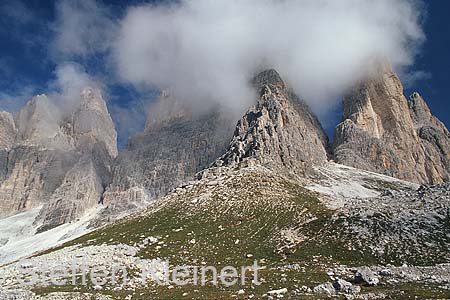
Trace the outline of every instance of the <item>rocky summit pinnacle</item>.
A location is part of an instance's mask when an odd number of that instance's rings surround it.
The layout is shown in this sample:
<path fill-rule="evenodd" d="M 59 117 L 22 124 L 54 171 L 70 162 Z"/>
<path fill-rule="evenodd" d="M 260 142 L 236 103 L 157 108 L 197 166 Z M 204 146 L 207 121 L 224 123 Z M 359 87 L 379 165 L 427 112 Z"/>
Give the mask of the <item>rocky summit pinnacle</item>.
<path fill-rule="evenodd" d="M 283 81 L 277 71 L 271 69 L 259 73 L 253 80 L 253 84 L 257 91 L 259 96 L 257 101 L 238 122 L 232 142 L 228 150 L 215 164 L 220 165 L 231 165 L 255 161 L 273 169 L 294 175 L 303 175 L 312 171 L 312 165 L 321 165 L 327 161 L 327 150 L 328 139 L 316 117 L 312 114 L 307 106 Z"/>
<path fill-rule="evenodd" d="M 377 74 L 355 86 L 343 99 L 343 121 L 336 127 L 333 145 L 335 161 L 354 167 L 384 174 L 413 182 L 433 184 L 448 181 L 450 177 L 449 150 L 449 144 L 450 140 L 448 131 L 440 121 L 432 115 L 426 103 L 418 93 L 414 93 L 408 102 L 403 93 L 403 87 L 399 78 L 390 67 L 385 66 L 378 70 Z"/>
<path fill-rule="evenodd" d="M 35 221 L 36 226 L 40 226 L 41 230 L 57 226 L 74 220 L 82 216 L 102 199 L 103 190 L 110 183 L 110 170 L 113 159 L 117 155 L 116 134 L 115 128 L 99 90 L 85 88 L 71 111 L 62 112 L 55 103 L 45 95 L 36 96 L 23 107 L 16 117 L 17 137 L 0 155 L 1 178 L 0 185 L 0 215 L 5 216 L 43 206 Z M 13 122 L 4 123 L 3 117 L 0 126 L 10 128 L 15 133 Z"/>

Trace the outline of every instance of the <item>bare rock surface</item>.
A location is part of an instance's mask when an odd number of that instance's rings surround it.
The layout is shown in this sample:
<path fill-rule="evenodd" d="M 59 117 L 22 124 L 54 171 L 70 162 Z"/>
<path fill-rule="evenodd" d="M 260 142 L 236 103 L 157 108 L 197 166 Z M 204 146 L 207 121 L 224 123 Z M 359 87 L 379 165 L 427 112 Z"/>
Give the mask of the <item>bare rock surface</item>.
<path fill-rule="evenodd" d="M 413 262 L 427 265 L 431 260 L 445 262 L 450 260 L 450 237 L 448 233 L 450 216 L 450 184 L 445 184 L 434 186 L 422 186 L 415 190 L 402 190 L 392 185 L 388 185 L 386 190 L 378 196 L 370 198 L 357 198 L 349 199 L 332 221 L 336 228 L 341 228 L 336 234 L 336 238 L 347 241 L 349 248 L 359 245 L 367 245 L 365 249 L 366 253 L 377 257 L 386 263 Z"/>
<path fill-rule="evenodd" d="M 6 112 L 0 112 L 0 181 L 4 180 L 7 172 L 8 152 L 11 147 L 14 143 L 17 133 L 13 117 L 10 113 Z"/>
<path fill-rule="evenodd" d="M 120 153 L 113 167 L 113 179 L 104 196 L 104 203 L 111 208 L 120 208 L 120 210 L 127 210 L 127 206 L 142 203 L 160 198 L 176 187 L 192 179 L 196 173 L 206 168 L 225 151 L 232 137 L 234 122 L 218 108 L 213 108 L 201 114 L 193 113 L 190 107 L 172 96 L 170 92 L 165 91 L 150 110 L 144 131 L 129 139 L 126 149 Z"/>
<path fill-rule="evenodd" d="M 101 201 L 104 188 L 109 184 L 111 176 L 111 164 L 117 154 L 116 133 L 112 120 L 99 90 L 85 88 L 71 111 L 63 111 L 50 99 L 44 95 L 35 96 L 21 109 L 16 118 L 17 136 L 14 143 L 10 143 L 7 153 L 0 151 L 0 166 L 4 166 L 0 175 L 0 216 L 6 216 L 44 205 L 35 223 L 42 230 L 73 221 L 80 217 L 88 210 Z M 2 143 L 8 139 L 2 137 Z M 14 129 L 14 125 L 8 127 Z"/>
<path fill-rule="evenodd" d="M 327 160 L 328 139 L 316 117 L 310 111 L 305 102 L 295 95 L 291 89 L 284 83 L 280 76 L 275 70 L 271 69 L 260 73 L 254 78 L 253 83 L 259 95 L 259 99 L 238 122 L 232 142 L 227 152 L 217 161 L 215 165 L 236 165 L 248 160 L 253 160 L 257 163 L 286 174 L 301 176 L 312 172 L 312 165 L 323 165 Z"/>
<path fill-rule="evenodd" d="M 391 69 L 389 65 L 382 65 L 374 76 L 360 83 L 343 99 L 343 121 L 337 126 L 333 143 L 334 155 L 337 162 L 358 168 L 384 174 L 405 180 L 420 183 L 436 184 L 448 181 L 450 177 L 449 150 L 450 137 L 448 131 L 440 121 L 432 115 L 424 100 L 417 93 L 413 94 L 408 102 L 403 94 L 403 87 L 398 77 Z"/>
<path fill-rule="evenodd" d="M 16 134 L 16 129 L 13 117 L 10 113 L 6 112 L 0 112 L 0 148 L 3 149 L 7 148 L 6 149 L 10 148 L 13 144 L 15 140 Z"/>

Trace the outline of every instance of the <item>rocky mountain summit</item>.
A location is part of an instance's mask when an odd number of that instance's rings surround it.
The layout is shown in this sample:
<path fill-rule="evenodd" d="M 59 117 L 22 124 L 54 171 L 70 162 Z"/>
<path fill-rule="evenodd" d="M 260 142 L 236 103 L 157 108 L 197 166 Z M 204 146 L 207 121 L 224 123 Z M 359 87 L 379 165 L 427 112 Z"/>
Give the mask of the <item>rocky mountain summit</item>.
<path fill-rule="evenodd" d="M 163 196 L 173 189 L 194 179 L 196 174 L 213 165 L 243 167 L 258 164 L 300 180 L 315 176 L 315 167 L 325 165 L 331 155 L 339 163 L 419 183 L 440 183 L 448 180 L 450 166 L 448 130 L 431 112 L 421 96 L 415 93 L 408 102 L 404 96 L 400 80 L 388 65 L 383 65 L 373 77 L 363 82 L 344 98 L 343 122 L 337 126 L 332 148 L 319 122 L 302 99 L 298 97 L 275 70 L 271 69 L 257 74 L 251 82 L 256 92 L 255 104 L 236 122 L 219 107 L 211 107 L 199 113 L 181 99 L 176 99 L 170 91 L 164 91 L 150 109 L 144 131 L 130 138 L 127 147 L 118 155 L 114 125 L 99 91 L 88 88 L 81 93 L 80 100 L 71 105 L 70 112 L 63 113 L 46 95 L 36 96 L 23 107 L 14 120 L 9 113 L 0 113 L 0 204 L 2 217 L 45 205 L 34 224 L 45 224 L 41 229 L 46 229 L 75 220 L 102 201 L 108 209 L 124 214 Z"/>
<path fill-rule="evenodd" d="M 324 164 L 327 160 L 328 139 L 318 120 L 311 112 L 305 102 L 298 97 L 283 81 L 277 71 L 271 69 L 260 73 L 253 80 L 253 84 L 259 96 L 256 104 L 250 108 L 244 116 L 238 121 L 232 141 L 226 153 L 217 161 L 215 165 L 232 165 L 252 161 L 278 171 L 302 176 L 313 171 L 312 166 Z"/>
<path fill-rule="evenodd" d="M 36 226 L 41 224 L 41 230 L 51 228 L 72 221 L 82 216 L 101 201 L 103 192 L 111 179 L 111 164 L 117 154 L 116 133 L 112 120 L 99 90 L 87 88 L 82 91 L 74 110 L 64 113 L 51 99 L 44 95 L 36 96 L 22 108 L 13 123 L 11 118 L 2 114 L 1 125 L 10 131 L 2 131 L 2 144 L 9 140 L 9 144 L 2 153 L 2 169 L 3 179 L 0 183 L 0 215 L 6 216 L 38 207 L 43 206 L 35 222 Z"/>
<path fill-rule="evenodd" d="M 409 181 L 421 183 L 436 184 L 450 180 L 449 150 L 450 136 L 444 125 L 435 117 L 431 113 L 425 102 L 418 93 L 413 94 L 408 102 L 403 93 L 403 87 L 398 77 L 392 70 L 389 65 L 383 65 L 372 77 L 356 86 L 343 100 L 343 121 L 337 126 L 333 143 L 334 155 L 337 162 L 358 168 L 373 171 Z"/>

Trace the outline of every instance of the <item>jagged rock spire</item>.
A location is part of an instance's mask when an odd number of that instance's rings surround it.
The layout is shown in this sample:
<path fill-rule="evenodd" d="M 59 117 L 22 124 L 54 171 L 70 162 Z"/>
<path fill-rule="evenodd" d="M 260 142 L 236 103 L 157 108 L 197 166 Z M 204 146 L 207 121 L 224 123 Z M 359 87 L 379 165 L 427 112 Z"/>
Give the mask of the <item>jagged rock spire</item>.
<path fill-rule="evenodd" d="M 373 76 L 361 82 L 350 91 L 343 99 L 343 119 L 336 129 L 333 143 L 334 157 L 338 162 L 355 167 L 385 174 L 402 179 L 420 183 L 438 183 L 449 180 L 450 170 L 448 151 L 447 145 L 449 140 L 448 132 L 444 125 L 432 115 L 426 103 L 418 93 L 412 94 L 409 104 L 403 93 L 403 87 L 399 78 L 390 68 L 383 64 Z"/>
<path fill-rule="evenodd" d="M 6 172 L 0 171 L 0 215 L 5 216 L 43 205 L 35 224 L 45 230 L 77 219 L 101 201 L 104 188 L 110 183 L 110 171 L 113 158 L 117 155 L 116 132 L 105 102 L 102 98 L 99 90 L 87 88 L 80 93 L 79 99 L 72 99 L 73 107 L 60 107 L 44 94 L 34 97 L 21 109 L 16 118 L 17 137 L 6 153 L 0 153 L 0 169 L 6 155 Z"/>
<path fill-rule="evenodd" d="M 303 175 L 311 171 L 313 164 L 321 164 L 327 161 L 327 137 L 315 116 L 310 111 L 306 104 L 289 89 L 281 78 L 277 71 L 271 69 L 259 73 L 252 81 L 259 95 L 257 103 L 248 110 L 244 117 L 239 120 L 235 132 L 234 137 L 228 150 L 215 164 L 220 165 L 230 165 L 254 161 L 283 172 L 298 175 Z"/>

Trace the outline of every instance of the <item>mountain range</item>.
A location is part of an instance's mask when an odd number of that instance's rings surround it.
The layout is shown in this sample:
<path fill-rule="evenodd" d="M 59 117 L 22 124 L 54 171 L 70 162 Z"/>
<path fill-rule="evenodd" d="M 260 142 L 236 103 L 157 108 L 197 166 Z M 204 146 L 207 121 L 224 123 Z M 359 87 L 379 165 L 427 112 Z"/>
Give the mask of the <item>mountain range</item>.
<path fill-rule="evenodd" d="M 14 116 L 6 112 L 0 112 L 0 217 L 0 279 L 6 280 L 0 295 L 6 299 L 67 299 L 122 299 L 240 299 L 263 298 L 322 299 L 333 296 L 349 299 L 394 299 L 401 292 L 406 300 L 431 295 L 450 298 L 450 185 L 450 135 L 448 129 L 433 115 L 420 93 L 413 93 L 407 100 L 400 80 L 388 63 L 382 63 L 373 73 L 350 89 L 343 99 L 343 115 L 330 142 L 318 119 L 302 98 L 297 95 L 276 70 L 270 69 L 260 72 L 250 81 L 258 97 L 240 119 L 236 121 L 223 107 L 215 106 L 199 113 L 167 89 L 150 107 L 144 131 L 130 138 L 124 150 L 117 150 L 117 133 L 100 90 L 86 87 L 70 107 L 64 109 L 46 95 L 35 96 Z M 58 262 L 77 255 L 89 257 L 88 264 L 111 265 L 117 257 L 131 269 L 139 259 L 166 258 L 180 265 L 206 264 L 210 265 L 243 264 L 257 258 L 264 266 L 262 286 L 250 285 L 230 290 L 188 286 L 171 288 L 133 282 L 119 287 L 34 286 L 30 289 L 21 289 L 13 279 L 18 274 L 11 263 L 23 257 Z M 133 255 L 123 254 L 124 247 L 132 249 Z"/>

